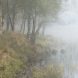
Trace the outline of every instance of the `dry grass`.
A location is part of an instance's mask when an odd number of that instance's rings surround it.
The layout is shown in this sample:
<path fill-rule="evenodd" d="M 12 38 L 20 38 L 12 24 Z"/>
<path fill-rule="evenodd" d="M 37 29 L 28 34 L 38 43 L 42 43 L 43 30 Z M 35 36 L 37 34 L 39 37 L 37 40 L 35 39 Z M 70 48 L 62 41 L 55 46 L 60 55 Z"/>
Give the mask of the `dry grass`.
<path fill-rule="evenodd" d="M 61 78 L 61 74 L 60 72 L 56 72 L 56 71 L 60 69 L 57 68 L 55 72 L 55 70 L 55 69 L 49 66 L 48 66 L 45 68 L 37 67 L 36 69 L 35 67 L 37 63 L 40 64 L 42 60 L 46 61 L 48 55 L 46 51 L 45 53 L 45 50 L 48 44 L 48 40 L 44 37 L 38 38 L 37 41 L 36 45 L 34 45 L 34 46 L 30 44 L 29 40 L 27 40 L 26 36 L 22 34 L 9 32 L 6 32 L 2 34 L 0 36 L 0 78 L 16 78 L 16 75 L 17 77 L 17 78 L 19 78 L 19 76 L 23 71 L 24 73 L 24 69 L 26 71 L 26 72 L 25 73 L 27 77 L 27 74 L 26 73 L 28 71 L 31 71 L 31 73 L 29 73 L 29 77 L 32 78 L 53 78 L 51 77 L 55 78 L 59 78 L 59 77 Z M 24 77 L 22 75 L 22 77 L 20 76 L 22 78 Z M 18 74 L 18 76 L 17 76 L 17 72 Z M 25 69 L 23 68 L 27 68 Z M 26 78 L 25 76 L 24 78 Z M 32 68 L 32 71 L 31 70 Z M 32 73 L 32 76 L 31 74 Z"/>

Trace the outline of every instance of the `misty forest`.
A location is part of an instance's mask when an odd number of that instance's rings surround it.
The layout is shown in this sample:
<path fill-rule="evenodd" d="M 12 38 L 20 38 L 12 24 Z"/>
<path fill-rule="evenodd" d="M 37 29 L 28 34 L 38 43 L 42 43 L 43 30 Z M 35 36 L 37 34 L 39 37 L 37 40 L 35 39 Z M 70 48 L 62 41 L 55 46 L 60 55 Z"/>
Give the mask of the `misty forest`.
<path fill-rule="evenodd" d="M 78 34 L 78 0 L 0 0 L 0 78 L 78 78 Z"/>

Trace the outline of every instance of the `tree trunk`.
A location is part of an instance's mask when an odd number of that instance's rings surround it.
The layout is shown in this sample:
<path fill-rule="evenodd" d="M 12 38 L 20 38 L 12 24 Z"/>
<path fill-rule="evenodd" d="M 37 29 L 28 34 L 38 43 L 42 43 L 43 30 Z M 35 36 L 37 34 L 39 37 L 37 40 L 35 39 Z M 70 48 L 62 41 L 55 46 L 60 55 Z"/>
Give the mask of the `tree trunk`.
<path fill-rule="evenodd" d="M 35 30 L 36 28 L 36 12 L 33 17 L 33 25 L 31 37 L 31 43 L 34 44 L 35 44 L 36 38 Z"/>
<path fill-rule="evenodd" d="M 24 34 L 25 30 L 25 26 L 26 22 L 25 10 L 23 10 L 23 14 L 21 27 L 20 32 L 24 31 L 23 32 Z"/>
<path fill-rule="evenodd" d="M 8 4 L 8 0 L 7 0 L 6 4 L 7 14 L 6 19 L 7 17 L 6 22 L 6 27 L 7 25 L 6 29 L 9 30 L 9 9 Z"/>
<path fill-rule="evenodd" d="M 13 32 L 15 29 L 15 13 L 13 13 L 12 21 L 11 21 L 12 23 L 11 28 Z"/>
<path fill-rule="evenodd" d="M 28 24 L 27 28 L 28 26 L 27 33 L 27 38 L 30 39 L 30 33 L 31 25 L 30 27 L 31 21 L 30 16 L 29 14 L 27 22 Z"/>
<path fill-rule="evenodd" d="M 15 18 L 16 12 L 15 14 L 16 5 L 16 1 L 14 0 L 13 2 L 12 13 L 12 22 L 11 20 L 12 24 L 11 27 L 13 32 L 15 29 Z"/>
<path fill-rule="evenodd" d="M 26 18 L 24 18 L 23 23 L 23 34 L 25 32 L 25 28 Z"/>
<path fill-rule="evenodd" d="M 36 36 L 37 35 L 42 27 L 42 23 L 43 22 L 39 23 L 38 28 L 37 27 L 35 34 L 36 32 Z"/>
<path fill-rule="evenodd" d="M 46 29 L 45 24 L 47 21 L 41 21 L 38 25 L 38 26 L 35 33 L 36 33 L 36 35 L 40 33 L 38 32 L 42 29 L 43 34 L 45 31 L 45 27 Z"/>
<path fill-rule="evenodd" d="M 2 29 L 4 25 L 4 16 L 2 12 Z"/>
<path fill-rule="evenodd" d="M 3 6 L 3 1 L 1 0 L 2 10 L 2 18 L 1 23 L 3 29 L 4 21 L 4 17 Z"/>

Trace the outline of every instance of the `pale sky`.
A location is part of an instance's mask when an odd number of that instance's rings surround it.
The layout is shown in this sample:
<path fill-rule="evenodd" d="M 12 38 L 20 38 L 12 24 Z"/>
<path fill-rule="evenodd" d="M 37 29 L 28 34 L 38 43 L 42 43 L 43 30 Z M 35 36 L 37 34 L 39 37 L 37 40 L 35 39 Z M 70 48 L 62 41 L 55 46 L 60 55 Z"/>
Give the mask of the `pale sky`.
<path fill-rule="evenodd" d="M 68 4 L 68 8 L 66 5 L 67 10 L 66 8 L 65 11 L 62 12 L 59 16 L 60 23 L 63 23 L 61 24 L 54 24 L 52 27 L 52 24 L 49 25 L 47 31 L 45 32 L 51 35 L 55 35 L 53 36 L 59 37 L 64 40 L 66 41 L 77 42 L 78 42 L 78 0 L 69 0 L 67 6 Z M 49 27 L 50 25 L 50 29 Z"/>

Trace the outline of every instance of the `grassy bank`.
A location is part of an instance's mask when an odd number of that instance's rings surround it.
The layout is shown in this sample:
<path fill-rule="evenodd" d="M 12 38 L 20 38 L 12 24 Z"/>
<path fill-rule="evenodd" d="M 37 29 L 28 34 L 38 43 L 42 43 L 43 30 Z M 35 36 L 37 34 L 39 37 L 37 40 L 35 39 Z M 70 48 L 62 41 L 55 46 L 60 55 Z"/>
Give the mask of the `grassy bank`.
<path fill-rule="evenodd" d="M 45 61 L 45 62 L 47 61 L 49 56 L 49 52 L 47 51 L 46 50 L 48 43 L 49 45 L 48 39 L 47 39 L 44 37 L 38 37 L 37 42 L 36 40 L 36 45 L 33 46 L 26 37 L 27 36 L 17 33 L 6 32 L 0 35 L 0 78 L 53 78 L 51 77 L 56 78 L 61 78 L 62 74 L 62 69 L 61 71 L 59 66 L 57 66 L 57 68 L 54 66 L 52 66 L 52 67 L 48 65 L 47 67 L 46 65 L 44 66 L 42 62 Z"/>

